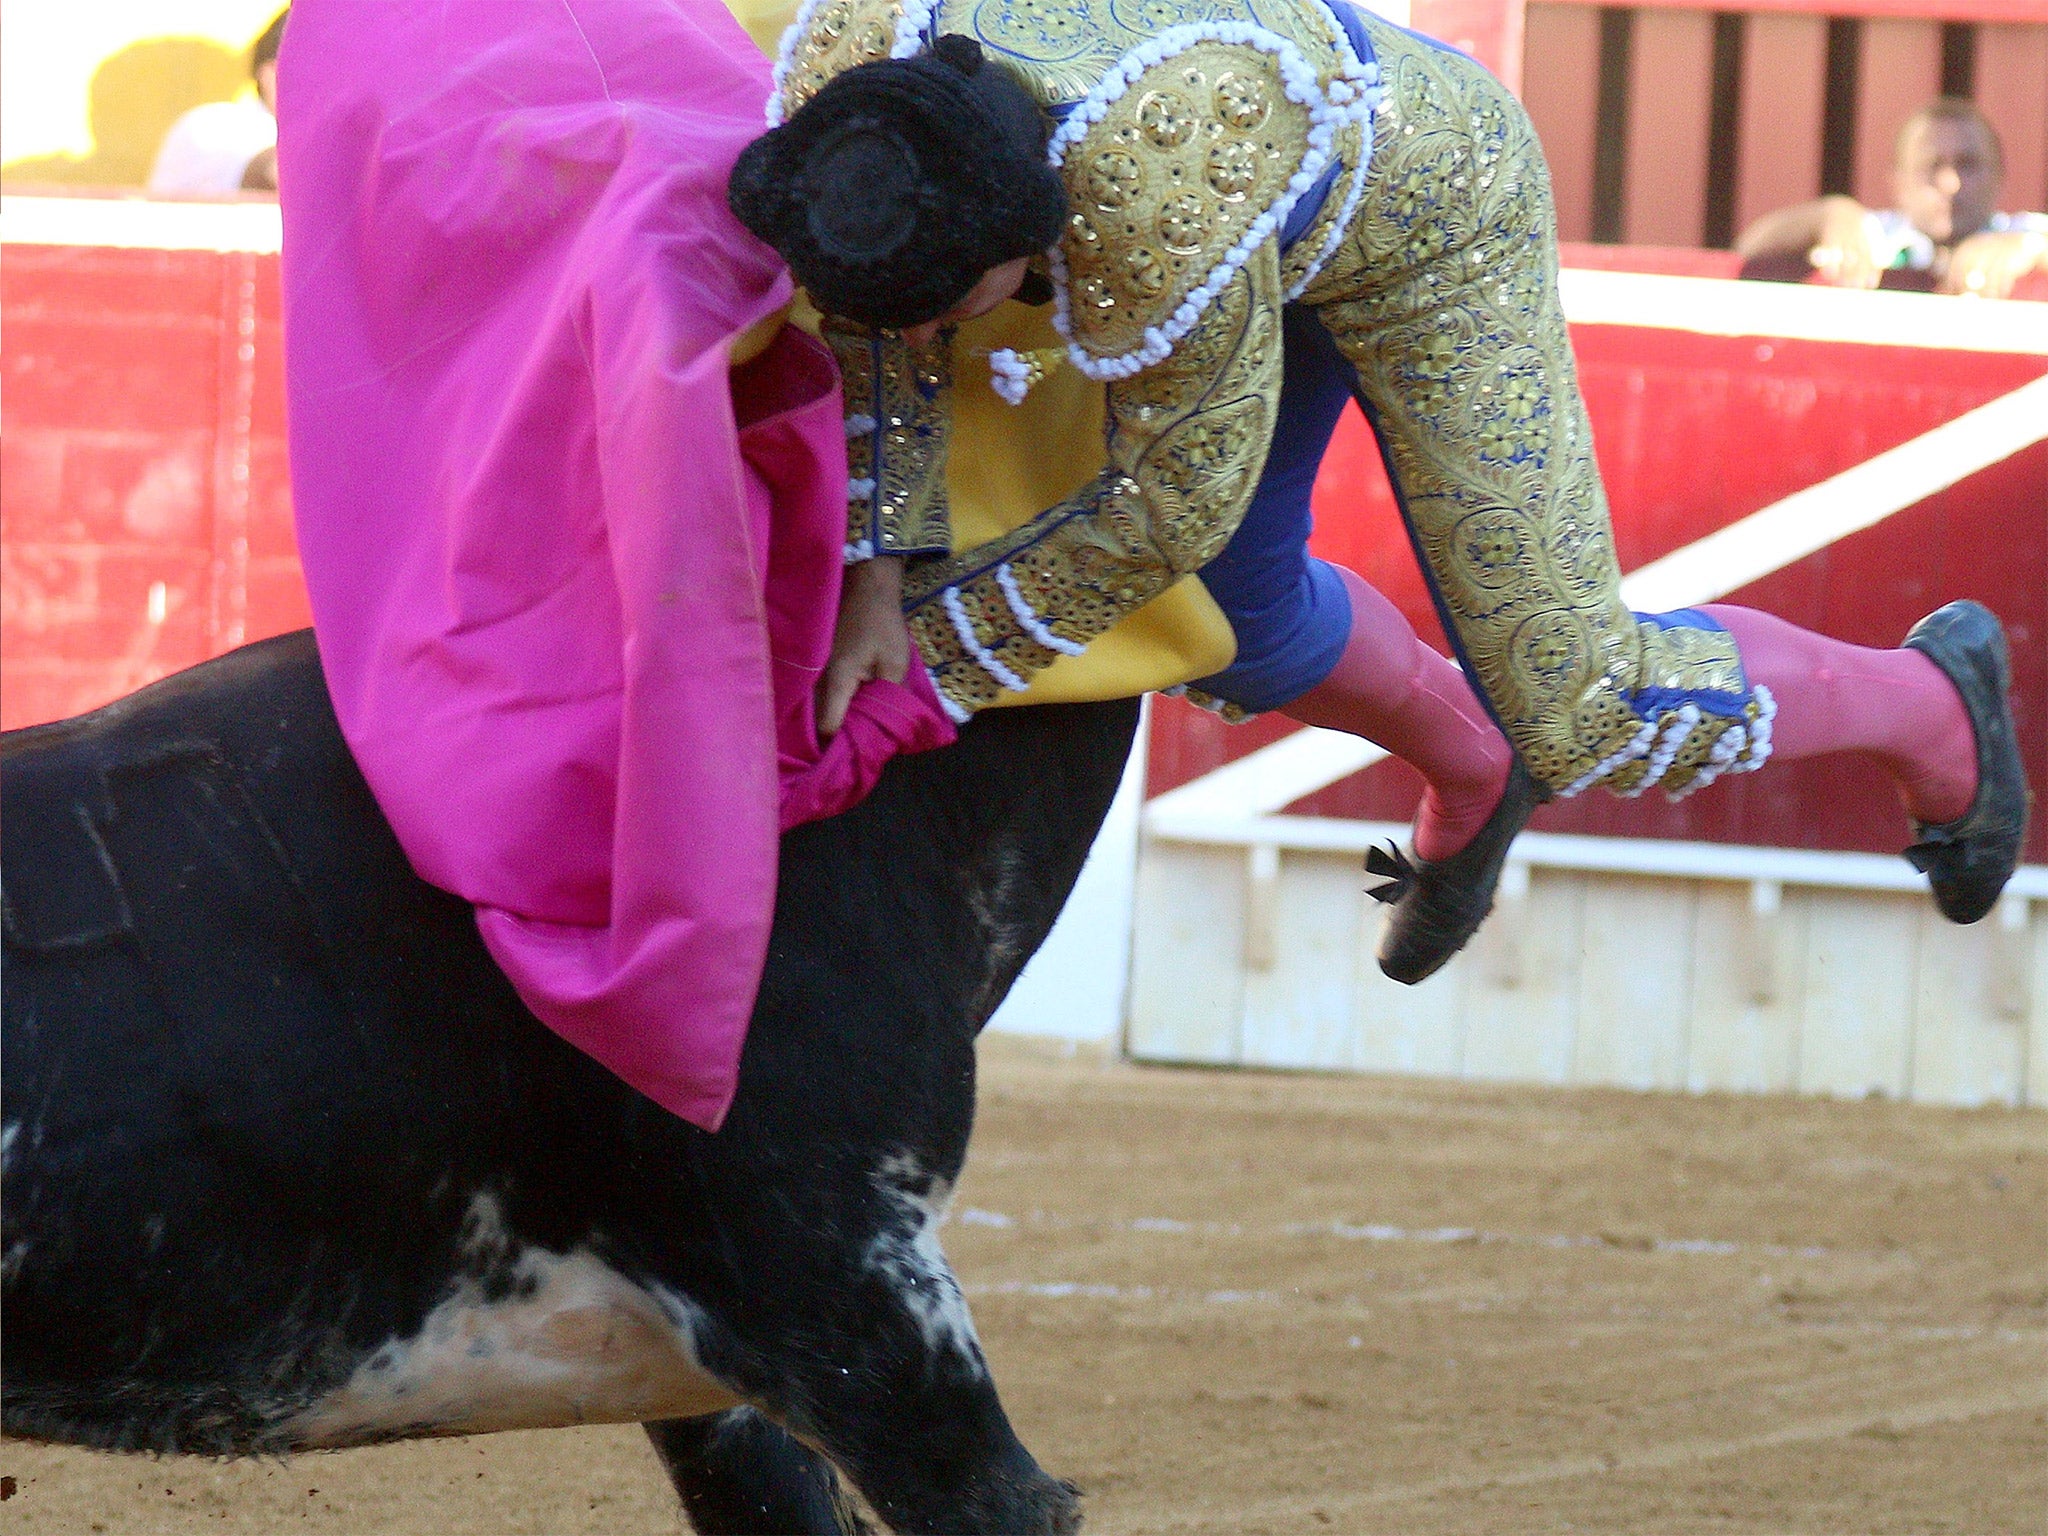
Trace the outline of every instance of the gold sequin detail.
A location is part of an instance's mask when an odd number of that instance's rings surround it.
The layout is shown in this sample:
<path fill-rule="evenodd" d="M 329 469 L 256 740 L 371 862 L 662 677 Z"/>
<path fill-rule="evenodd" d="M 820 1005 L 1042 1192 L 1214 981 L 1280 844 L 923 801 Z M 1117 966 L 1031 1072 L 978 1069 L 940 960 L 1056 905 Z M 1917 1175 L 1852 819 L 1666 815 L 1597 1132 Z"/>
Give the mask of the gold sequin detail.
<path fill-rule="evenodd" d="M 807 32 L 795 40 L 781 94 L 782 115 L 785 121 L 833 77 L 851 67 L 889 57 L 902 11 L 902 0 L 835 0 L 813 16 Z"/>
<path fill-rule="evenodd" d="M 870 417 L 875 427 L 849 436 L 847 446 L 849 478 L 874 480 L 876 489 L 868 498 L 849 498 L 848 544 L 869 544 L 876 554 L 930 554 L 948 551 L 951 543 L 945 469 L 949 438 L 948 400 L 951 386 L 950 335 L 917 354 L 895 332 L 881 332 L 828 316 L 820 328 L 839 365 L 848 414 Z"/>
<path fill-rule="evenodd" d="M 1069 163 L 1080 166 L 1083 212 L 1100 239 L 1069 239 L 1063 246 L 1071 291 L 1086 300 L 1071 306 L 1072 337 L 1084 350 L 1099 357 L 1117 357 L 1142 347 L 1147 328 L 1162 325 L 1207 278 L 1251 226 L 1279 201 L 1308 153 L 1309 111 L 1281 93 L 1273 57 L 1247 45 L 1203 41 L 1144 72 L 1069 153 Z M 1190 119 L 1190 102 L 1204 105 L 1199 124 Z"/>
<path fill-rule="evenodd" d="M 1479 682 L 1534 776 L 1554 789 L 1571 786 L 1639 741 L 1646 717 L 1629 701 L 1646 689 L 1743 695 L 1740 661 L 1729 635 L 1638 621 L 1622 601 L 1607 512 L 1555 283 L 1554 229 L 1547 175 L 1528 118 L 1499 83 L 1470 61 L 1412 39 L 1366 16 L 1386 86 L 1363 204 L 1336 254 L 1304 295 L 1354 364 L 1381 423 L 1420 549 Z M 1690 782 L 1732 721 L 1709 712 L 1679 742 L 1660 783 L 1675 791 Z M 1610 769 L 1608 785 L 1625 792 L 1652 771 L 1645 754 Z M 1660 739 L 1677 706 L 1651 711 Z"/>
<path fill-rule="evenodd" d="M 1257 253 L 1167 361 L 1107 391 L 1110 465 L 1076 495 L 1005 538 L 945 560 L 916 562 L 906 574 L 906 604 L 916 642 L 943 693 L 966 708 L 978 708 L 996 697 L 1002 686 L 962 643 L 942 598 L 954 586 L 979 644 L 1019 677 L 1028 678 L 1054 658 L 1018 621 L 994 572 L 1005 562 L 1024 602 L 1062 639 L 1085 643 L 1217 555 L 1233 535 L 1254 492 L 1272 435 L 1281 364 L 1277 259 L 1270 245 Z"/>

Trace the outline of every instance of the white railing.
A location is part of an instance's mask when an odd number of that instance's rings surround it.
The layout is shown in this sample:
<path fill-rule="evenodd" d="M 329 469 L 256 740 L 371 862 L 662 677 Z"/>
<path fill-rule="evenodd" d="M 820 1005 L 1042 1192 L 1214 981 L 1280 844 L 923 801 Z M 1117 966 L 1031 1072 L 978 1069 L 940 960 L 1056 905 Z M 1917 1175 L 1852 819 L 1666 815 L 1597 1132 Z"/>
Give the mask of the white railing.
<path fill-rule="evenodd" d="M 0 195 L 0 243 L 61 246 L 275 253 L 282 248 L 280 209 L 274 200 L 225 201 L 219 202 L 154 200 L 141 197 Z"/>

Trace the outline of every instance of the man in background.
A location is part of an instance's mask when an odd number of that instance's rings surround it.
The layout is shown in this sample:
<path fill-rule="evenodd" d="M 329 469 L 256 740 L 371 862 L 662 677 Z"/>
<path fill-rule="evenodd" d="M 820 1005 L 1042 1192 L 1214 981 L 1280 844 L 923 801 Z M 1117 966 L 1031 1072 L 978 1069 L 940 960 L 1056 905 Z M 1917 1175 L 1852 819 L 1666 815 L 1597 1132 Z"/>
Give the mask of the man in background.
<path fill-rule="evenodd" d="M 258 98 L 205 103 L 183 114 L 167 132 L 146 184 L 151 196 L 178 197 L 227 196 L 241 190 L 276 190 L 276 62 L 288 12 L 280 12 L 251 46 L 250 71 Z"/>
<path fill-rule="evenodd" d="M 1895 144 L 1892 208 L 1869 210 L 1848 195 L 1832 195 L 1767 214 L 1744 231 L 1736 246 L 1747 276 L 1796 281 L 1815 273 L 1832 285 L 1858 288 L 1897 287 L 1983 297 L 2008 298 L 2019 281 L 2037 274 L 2048 278 L 2048 215 L 1998 211 L 2004 173 L 2003 145 L 1991 123 L 1971 101 L 1944 96 L 1921 108 L 1902 125 Z"/>

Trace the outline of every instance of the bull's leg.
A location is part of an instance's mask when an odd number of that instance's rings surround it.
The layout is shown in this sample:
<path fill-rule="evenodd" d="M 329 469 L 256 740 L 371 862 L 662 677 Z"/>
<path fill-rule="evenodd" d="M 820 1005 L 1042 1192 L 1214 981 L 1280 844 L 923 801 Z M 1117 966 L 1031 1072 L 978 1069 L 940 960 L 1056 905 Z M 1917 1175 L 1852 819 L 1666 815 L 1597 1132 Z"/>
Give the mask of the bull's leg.
<path fill-rule="evenodd" d="M 735 1312 L 702 1339 L 721 1374 L 760 1407 L 829 1457 L 890 1528 L 896 1532 L 1057 1536 L 1079 1529 L 1078 1490 L 1044 1472 L 1016 1437 L 999 1400 L 961 1288 L 938 1243 L 937 1228 L 950 1187 L 907 1156 L 891 1156 L 861 1179 L 866 1199 L 847 1199 L 841 1217 L 859 1209 L 856 1230 L 829 1244 L 810 1239 L 787 1250 L 804 1271 L 781 1270 L 782 1286 L 757 1285 Z"/>
<path fill-rule="evenodd" d="M 750 1407 L 713 1415 L 649 1423 L 645 1427 L 679 1495 L 693 1529 L 707 1536 L 850 1536 L 869 1528 L 846 1503 L 831 1465 Z"/>

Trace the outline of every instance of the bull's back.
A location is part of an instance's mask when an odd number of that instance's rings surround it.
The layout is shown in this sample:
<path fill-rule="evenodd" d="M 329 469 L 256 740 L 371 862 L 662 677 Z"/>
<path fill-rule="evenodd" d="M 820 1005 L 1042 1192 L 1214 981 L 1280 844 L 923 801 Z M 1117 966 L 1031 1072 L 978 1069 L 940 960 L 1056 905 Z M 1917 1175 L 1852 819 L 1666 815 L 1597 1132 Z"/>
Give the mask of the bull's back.
<path fill-rule="evenodd" d="M 93 714 L 0 738 L 0 851 L 5 887 L 4 1075 L 0 1075 L 0 1135 L 5 1137 L 6 1410 L 10 1429 L 114 1444 L 225 1450 L 245 1447 L 433 1300 L 451 1266 L 463 1212 L 431 1194 L 493 1151 L 492 1115 L 477 1086 L 501 1081 L 517 1097 L 517 1059 L 549 1044 L 487 959 L 467 906 L 415 877 L 349 755 L 330 706 L 310 633 L 258 644 L 176 676 Z"/>

